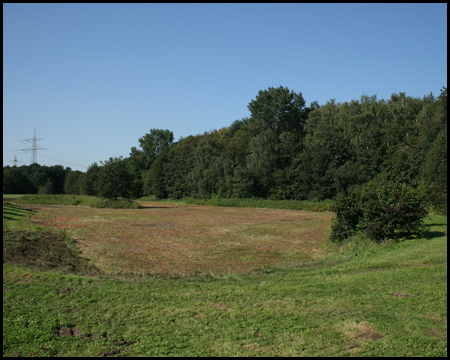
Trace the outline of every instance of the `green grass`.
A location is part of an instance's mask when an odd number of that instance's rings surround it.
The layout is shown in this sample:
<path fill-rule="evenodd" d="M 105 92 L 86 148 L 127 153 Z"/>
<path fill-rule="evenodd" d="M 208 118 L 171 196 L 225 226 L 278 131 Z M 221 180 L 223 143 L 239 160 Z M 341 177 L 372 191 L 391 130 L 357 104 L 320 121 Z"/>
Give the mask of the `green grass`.
<path fill-rule="evenodd" d="M 3 356 L 222 356 L 447 356 L 447 218 L 433 214 L 427 221 L 431 229 L 426 238 L 372 246 L 359 239 L 350 239 L 336 255 L 275 268 L 267 268 L 246 276 L 228 274 L 176 279 L 142 276 L 115 276 L 79 274 L 66 274 L 3 264 Z"/>
<path fill-rule="evenodd" d="M 3 202 L 3 229 L 7 229 L 28 230 L 36 228 L 30 223 L 30 218 L 35 212 L 34 210 L 22 208 L 19 206 L 9 203 Z"/>

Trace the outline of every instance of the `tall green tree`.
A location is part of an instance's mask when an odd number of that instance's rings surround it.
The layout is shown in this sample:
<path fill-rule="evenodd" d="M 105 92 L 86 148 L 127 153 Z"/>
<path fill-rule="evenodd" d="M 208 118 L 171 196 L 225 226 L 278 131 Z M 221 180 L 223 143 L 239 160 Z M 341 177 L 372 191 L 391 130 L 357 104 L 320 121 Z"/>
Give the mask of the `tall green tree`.
<path fill-rule="evenodd" d="M 194 196 L 202 198 L 207 198 L 214 194 L 218 194 L 218 184 L 221 174 L 221 165 L 219 161 L 221 150 L 216 134 L 212 133 L 205 133 L 199 142 L 194 152 L 195 164 L 189 175 L 189 180 L 193 186 L 194 190 Z"/>
<path fill-rule="evenodd" d="M 305 120 L 307 116 L 308 109 L 305 108 L 305 101 L 301 93 L 296 93 L 286 87 L 281 86 L 277 88 L 270 87 L 266 90 L 260 90 L 256 98 L 249 103 L 248 108 L 251 114 L 249 125 L 256 134 L 262 131 L 269 130 L 273 131 L 278 134 L 284 131 L 291 132 L 302 132 Z"/>
<path fill-rule="evenodd" d="M 153 171 L 151 176 L 150 170 L 154 161 L 163 153 L 167 152 L 172 147 L 174 140 L 173 132 L 168 130 L 156 129 L 151 129 L 150 132 L 139 139 L 140 149 L 132 146 L 130 156 L 128 159 L 128 165 L 133 178 L 132 185 L 131 184 L 133 196 L 151 195 L 153 190 L 152 179 L 157 172 Z"/>
<path fill-rule="evenodd" d="M 146 134 L 138 140 L 141 148 L 143 152 L 147 157 L 147 162 L 148 169 L 152 162 L 156 159 L 158 155 L 162 153 L 173 145 L 174 137 L 172 131 L 159 129 L 151 129 L 149 133 Z"/>
<path fill-rule="evenodd" d="M 95 181 L 94 186 L 97 192 L 97 195 L 101 197 L 117 199 L 119 197 L 129 197 L 130 193 L 131 177 L 125 161 L 124 161 L 123 157 L 110 157 L 107 161 L 100 161 L 101 165 L 97 179 Z"/>
<path fill-rule="evenodd" d="M 66 176 L 64 184 L 64 192 L 67 194 L 73 194 L 80 195 L 81 193 L 81 188 L 80 190 L 81 185 L 80 181 L 83 175 L 84 174 L 80 171 L 69 171 L 66 175 Z"/>
<path fill-rule="evenodd" d="M 30 179 L 23 167 L 13 167 L 7 166 L 3 168 L 3 194 L 29 194 L 36 193 L 37 189 L 33 183 Z"/>

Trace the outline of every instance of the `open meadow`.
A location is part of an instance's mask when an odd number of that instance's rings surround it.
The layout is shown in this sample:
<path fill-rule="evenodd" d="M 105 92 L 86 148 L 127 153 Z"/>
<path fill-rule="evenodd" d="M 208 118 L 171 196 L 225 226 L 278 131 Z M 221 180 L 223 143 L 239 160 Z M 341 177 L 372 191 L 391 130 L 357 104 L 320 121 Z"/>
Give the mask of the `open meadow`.
<path fill-rule="evenodd" d="M 256 209 L 246 209 L 193 205 L 176 205 L 154 202 L 145 202 L 142 209 L 98 209 L 75 207 L 46 208 L 39 211 L 39 215 L 32 216 L 31 223 L 41 226 L 65 229 L 76 242 L 83 256 L 93 261 L 102 272 L 110 274 L 124 273 L 181 276 L 196 274 L 242 274 L 258 268 L 294 263 L 302 259 L 316 258 L 324 255 L 327 242 L 326 237 L 333 214 L 321 212 L 316 213 L 286 210 Z"/>
<path fill-rule="evenodd" d="M 388 242 L 378 245 L 354 238 L 344 244 L 331 244 L 327 238 L 334 214 L 330 212 L 221 207 L 141 201 L 142 209 L 101 209 L 82 206 L 19 205 L 3 201 L 4 246 L 3 263 L 3 356 L 447 356 L 447 217 L 432 214 L 426 219 L 430 230 L 425 238 L 400 242 Z"/>

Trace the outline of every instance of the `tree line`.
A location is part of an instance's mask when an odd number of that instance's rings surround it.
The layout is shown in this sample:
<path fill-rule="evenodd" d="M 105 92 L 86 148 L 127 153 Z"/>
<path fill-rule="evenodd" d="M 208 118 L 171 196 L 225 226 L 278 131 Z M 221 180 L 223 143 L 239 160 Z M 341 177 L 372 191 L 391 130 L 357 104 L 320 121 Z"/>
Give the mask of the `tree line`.
<path fill-rule="evenodd" d="M 85 194 L 111 198 L 124 197 L 138 198 L 152 195 L 157 198 L 179 199 L 184 197 L 207 198 L 218 196 L 225 198 L 253 198 L 312 200 L 336 199 L 339 194 L 345 194 L 372 181 L 397 183 L 426 189 L 428 200 L 436 208 L 446 212 L 447 194 L 447 88 L 443 88 L 439 96 L 427 95 L 422 98 L 412 98 L 404 93 L 392 94 L 389 100 L 379 100 L 374 96 L 362 95 L 360 99 L 342 103 L 331 100 L 321 105 L 314 101 L 307 107 L 302 95 L 282 86 L 260 91 L 248 105 L 251 116 L 234 121 L 228 126 L 220 129 L 186 137 L 175 142 L 172 130 L 153 129 L 138 140 L 139 147 L 132 147 L 128 158 L 116 157 L 93 164 L 84 173 L 60 166 L 46 167 L 36 165 L 3 168 L 3 193 L 54 193 Z"/>

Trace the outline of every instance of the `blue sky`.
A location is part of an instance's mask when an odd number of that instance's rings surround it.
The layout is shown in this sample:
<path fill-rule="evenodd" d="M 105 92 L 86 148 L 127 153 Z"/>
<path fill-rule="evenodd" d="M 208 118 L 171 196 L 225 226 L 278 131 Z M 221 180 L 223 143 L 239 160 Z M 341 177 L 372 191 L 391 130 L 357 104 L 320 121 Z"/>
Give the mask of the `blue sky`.
<path fill-rule="evenodd" d="M 31 153 L 17 150 L 31 147 L 31 143 L 19 141 L 32 138 L 35 127 L 39 139 L 37 146 L 47 149 L 37 151 L 37 162 L 42 165 L 61 165 L 85 172 L 90 164 L 116 156 L 128 157 L 132 146 L 139 147 L 138 139 L 154 128 L 172 130 L 176 139 L 228 126 L 234 121 L 250 115 L 247 105 L 262 90 L 272 87 L 284 86 L 303 95 L 308 105 L 316 99 L 321 105 L 332 99 L 342 102 L 358 99 L 365 94 L 387 99 L 394 93 L 403 92 L 410 96 L 421 97 L 432 92 L 437 96 L 447 80 L 447 4 L 3 4 L 3 166 L 12 165 L 16 155 L 19 166 L 31 163 Z"/>

